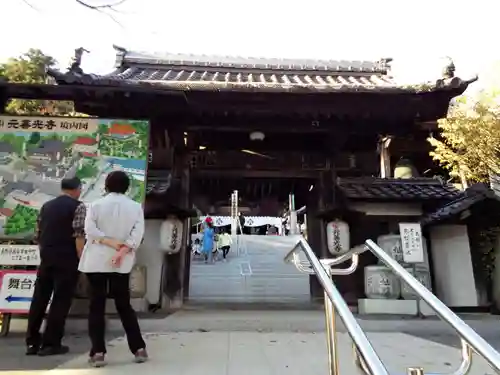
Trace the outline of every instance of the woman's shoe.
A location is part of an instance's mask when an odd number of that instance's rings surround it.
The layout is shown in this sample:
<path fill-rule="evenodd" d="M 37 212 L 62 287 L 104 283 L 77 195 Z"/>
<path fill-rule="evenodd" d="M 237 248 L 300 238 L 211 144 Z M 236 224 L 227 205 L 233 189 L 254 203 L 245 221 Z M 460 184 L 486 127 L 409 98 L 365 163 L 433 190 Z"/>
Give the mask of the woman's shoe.
<path fill-rule="evenodd" d="M 107 365 L 107 363 L 105 359 L 105 354 L 101 353 L 97 353 L 91 356 L 90 355 L 88 362 L 90 366 L 97 368 L 103 367 Z"/>
<path fill-rule="evenodd" d="M 148 359 L 148 355 L 145 349 L 140 349 L 135 353 L 134 362 L 138 363 L 142 363 L 146 362 L 149 358 Z"/>

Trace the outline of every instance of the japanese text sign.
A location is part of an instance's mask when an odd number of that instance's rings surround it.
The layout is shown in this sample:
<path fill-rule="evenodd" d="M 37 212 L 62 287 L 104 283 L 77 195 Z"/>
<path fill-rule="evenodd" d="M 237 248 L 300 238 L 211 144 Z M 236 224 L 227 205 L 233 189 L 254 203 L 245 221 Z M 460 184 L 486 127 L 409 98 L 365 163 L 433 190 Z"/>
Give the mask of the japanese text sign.
<path fill-rule="evenodd" d="M 29 310 L 33 295 L 37 275 L 35 271 L 21 271 L 10 270 L 6 271 L 0 271 L 0 312 L 9 313 L 27 313 Z"/>
<path fill-rule="evenodd" d="M 0 266 L 38 266 L 40 263 L 40 257 L 39 250 L 38 246 L 34 245 L 0 245 Z"/>
<path fill-rule="evenodd" d="M 0 132 L 32 132 L 36 131 L 41 132 L 69 132 L 92 133 L 98 130 L 98 119 L 90 118 L 57 117 L 47 117 L 43 116 L 39 117 L 11 116 L 2 115 L 0 118 Z"/>
<path fill-rule="evenodd" d="M 400 223 L 399 226 L 402 245 L 403 259 L 404 263 L 424 263 L 424 253 L 422 237 L 422 232 L 421 227 L 419 223 Z"/>

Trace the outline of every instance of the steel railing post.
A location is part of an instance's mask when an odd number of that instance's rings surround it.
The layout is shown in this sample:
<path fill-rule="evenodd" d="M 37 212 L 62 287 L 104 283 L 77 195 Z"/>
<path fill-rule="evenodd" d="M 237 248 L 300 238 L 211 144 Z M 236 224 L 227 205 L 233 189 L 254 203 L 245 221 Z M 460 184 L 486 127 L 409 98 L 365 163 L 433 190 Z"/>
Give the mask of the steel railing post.
<path fill-rule="evenodd" d="M 324 301 L 325 319 L 326 331 L 327 347 L 328 355 L 329 371 L 329 375 L 338 375 L 339 371 L 338 367 L 337 344 L 337 336 L 335 314 L 334 306 L 328 295 L 325 290 L 324 295 Z M 331 279 L 331 267 L 323 264 L 323 267 Z"/>

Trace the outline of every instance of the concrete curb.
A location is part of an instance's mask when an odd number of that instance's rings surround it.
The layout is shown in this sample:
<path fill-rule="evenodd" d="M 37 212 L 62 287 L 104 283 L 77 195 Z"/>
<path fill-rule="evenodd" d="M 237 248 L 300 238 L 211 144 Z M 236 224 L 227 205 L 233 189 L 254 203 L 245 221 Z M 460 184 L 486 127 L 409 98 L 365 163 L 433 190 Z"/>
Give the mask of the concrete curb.
<path fill-rule="evenodd" d="M 149 317 L 140 319 L 140 323 L 144 332 L 155 332 L 159 333 L 178 332 L 240 331 L 245 332 L 321 332 L 325 331 L 324 314 L 319 311 L 211 311 L 197 312 L 181 311 L 166 317 L 150 318 Z M 435 318 L 428 318 L 424 319 L 380 316 L 358 316 L 358 322 L 366 332 L 400 332 L 420 334 L 450 334 L 454 331 L 444 322 Z M 498 317 L 485 314 L 462 316 L 466 323 L 480 334 L 486 336 L 500 336 L 500 326 Z M 87 334 L 87 320 L 83 318 L 69 318 L 66 325 L 66 333 L 71 334 Z M 120 320 L 113 316 L 107 318 L 107 331 L 114 333 L 122 333 L 123 329 Z M 26 329 L 26 319 L 20 319 L 16 318 L 11 321 L 11 333 L 24 333 Z M 344 325 L 339 320 L 338 329 L 341 333 L 346 331 Z"/>

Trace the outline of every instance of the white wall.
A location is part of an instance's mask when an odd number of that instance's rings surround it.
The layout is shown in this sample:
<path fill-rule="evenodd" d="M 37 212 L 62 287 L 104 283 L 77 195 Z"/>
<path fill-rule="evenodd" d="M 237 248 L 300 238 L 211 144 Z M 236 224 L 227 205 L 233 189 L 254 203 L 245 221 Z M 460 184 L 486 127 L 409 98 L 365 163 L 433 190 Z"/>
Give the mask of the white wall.
<path fill-rule="evenodd" d="M 356 202 L 348 204 L 348 208 L 352 210 L 365 213 L 366 215 L 381 216 L 422 216 L 422 209 L 421 204 L 407 203 L 376 203 Z"/>
<path fill-rule="evenodd" d="M 140 247 L 137 252 L 137 264 L 147 267 L 146 274 L 146 286 L 147 288 L 145 298 L 149 304 L 157 304 L 160 300 L 161 283 L 164 254 L 159 250 L 160 236 L 160 227 L 163 220 L 145 220 L 145 232 L 143 244 Z"/>
<path fill-rule="evenodd" d="M 443 225 L 434 227 L 430 229 L 431 250 L 435 280 L 435 290 L 438 297 L 449 307 L 478 307 L 478 297 L 475 283 L 468 235 L 466 225 Z"/>

